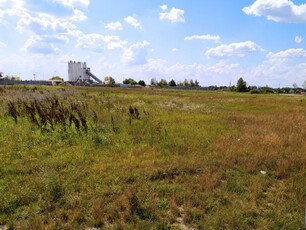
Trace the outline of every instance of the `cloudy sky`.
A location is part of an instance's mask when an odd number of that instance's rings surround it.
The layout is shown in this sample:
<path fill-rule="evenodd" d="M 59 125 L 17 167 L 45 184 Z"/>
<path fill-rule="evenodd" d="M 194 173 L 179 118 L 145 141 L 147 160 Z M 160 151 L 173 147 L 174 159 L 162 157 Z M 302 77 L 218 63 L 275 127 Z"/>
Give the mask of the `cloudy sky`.
<path fill-rule="evenodd" d="M 37 79 L 48 79 L 54 75 L 59 75 L 67 79 L 67 62 L 71 60 L 86 62 L 94 74 L 103 79 L 107 75 L 113 76 L 118 83 L 128 77 L 149 82 L 151 78 L 171 80 L 197 79 L 201 85 L 223 85 L 236 84 L 238 78 L 243 77 L 249 85 L 278 87 L 291 86 L 296 82 L 300 87 L 306 79 L 306 2 L 301 0 L 221 0 L 215 1 L 205 0 L 70 0 L 0 0 L 0 71 L 8 75 L 17 75 L 24 79 L 33 79 L 34 73 Z"/>

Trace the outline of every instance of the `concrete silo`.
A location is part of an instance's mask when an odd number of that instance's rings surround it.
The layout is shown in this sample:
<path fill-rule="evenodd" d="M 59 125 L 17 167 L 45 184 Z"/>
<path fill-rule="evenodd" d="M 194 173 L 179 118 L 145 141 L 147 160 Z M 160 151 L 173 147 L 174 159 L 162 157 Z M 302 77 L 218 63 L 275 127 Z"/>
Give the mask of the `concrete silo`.
<path fill-rule="evenodd" d="M 68 64 L 68 81 L 73 82 L 87 82 L 91 80 L 90 78 L 92 78 L 99 83 L 102 83 L 102 81 L 93 74 L 90 72 L 90 68 L 88 68 L 86 62 L 81 62 L 69 61 Z"/>

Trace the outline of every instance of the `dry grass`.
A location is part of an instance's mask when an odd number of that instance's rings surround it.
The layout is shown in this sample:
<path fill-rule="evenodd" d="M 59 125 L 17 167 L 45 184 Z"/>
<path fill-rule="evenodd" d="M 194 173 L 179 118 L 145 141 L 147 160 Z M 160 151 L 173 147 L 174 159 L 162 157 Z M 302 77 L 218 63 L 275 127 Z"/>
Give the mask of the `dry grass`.
<path fill-rule="evenodd" d="M 305 130 L 306 102 L 304 97 L 286 97 L 274 95 L 255 95 L 218 92 L 206 92 L 188 91 L 92 88 L 63 88 L 5 87 L 0 89 L 0 142 L 5 144 L 0 145 L 0 224 L 15 229 L 82 229 L 94 227 L 101 229 L 303 229 L 306 202 L 306 151 Z M 68 125 L 71 115 L 84 125 L 86 120 L 86 129 Z M 47 117 L 54 116 L 52 125 L 41 120 L 43 114 Z M 51 97 L 59 99 L 56 108 L 52 109 Z M 59 107 L 64 111 L 64 118 L 59 115 Z"/>

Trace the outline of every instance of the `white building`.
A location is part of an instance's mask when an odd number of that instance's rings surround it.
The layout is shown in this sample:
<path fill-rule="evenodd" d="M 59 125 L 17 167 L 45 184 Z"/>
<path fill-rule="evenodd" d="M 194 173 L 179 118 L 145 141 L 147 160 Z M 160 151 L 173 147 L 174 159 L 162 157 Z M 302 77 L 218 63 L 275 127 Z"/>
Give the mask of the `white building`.
<path fill-rule="evenodd" d="M 82 63 L 81 62 L 69 61 L 68 64 L 68 80 L 74 82 L 75 82 L 79 80 L 90 80 L 90 76 L 86 73 L 86 70 L 88 70 L 86 62 Z"/>

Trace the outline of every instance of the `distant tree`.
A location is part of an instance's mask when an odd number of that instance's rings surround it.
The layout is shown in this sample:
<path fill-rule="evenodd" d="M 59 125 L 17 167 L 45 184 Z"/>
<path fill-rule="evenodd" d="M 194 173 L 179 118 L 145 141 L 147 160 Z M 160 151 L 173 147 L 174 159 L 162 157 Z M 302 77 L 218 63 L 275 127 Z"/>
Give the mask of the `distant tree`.
<path fill-rule="evenodd" d="M 244 78 L 240 77 L 237 82 L 236 91 L 239 92 L 245 92 L 247 91 L 246 82 L 242 79 Z"/>
<path fill-rule="evenodd" d="M 152 78 L 150 81 L 150 85 L 155 85 L 156 87 L 157 83 L 157 82 L 155 78 Z"/>
<path fill-rule="evenodd" d="M 106 76 L 104 79 L 106 85 L 113 86 L 116 84 L 116 83 L 113 77 L 109 76 Z"/>
<path fill-rule="evenodd" d="M 262 88 L 262 92 L 266 94 L 273 93 L 274 93 L 274 91 L 271 87 L 267 86 L 263 87 Z"/>
<path fill-rule="evenodd" d="M 186 78 L 183 83 L 184 86 L 190 86 L 190 83 Z"/>
<path fill-rule="evenodd" d="M 293 89 L 294 87 L 295 89 L 299 87 L 298 86 L 295 82 L 293 85 Z"/>
<path fill-rule="evenodd" d="M 131 78 L 127 78 L 129 79 L 125 79 L 123 82 L 124 84 L 135 85 L 138 83 L 133 79 Z"/>
<path fill-rule="evenodd" d="M 195 87 L 199 87 L 200 86 L 198 81 L 196 79 L 195 81 Z"/>
<path fill-rule="evenodd" d="M 13 81 L 20 81 L 20 77 L 18 76 L 12 76 L 11 79 Z"/>
<path fill-rule="evenodd" d="M 173 87 L 177 86 L 175 81 L 173 79 L 169 82 L 169 86 Z"/>
<path fill-rule="evenodd" d="M 218 90 L 219 89 L 218 86 L 214 85 L 208 86 L 208 89 L 211 90 Z"/>
<path fill-rule="evenodd" d="M 146 86 L 146 85 L 145 81 L 141 80 L 137 83 L 142 86 Z"/>
<path fill-rule="evenodd" d="M 168 83 L 165 79 L 161 79 L 159 83 L 157 84 L 160 86 L 167 86 L 168 84 Z"/>
<path fill-rule="evenodd" d="M 51 80 L 56 81 L 54 80 L 59 81 L 64 81 L 64 79 L 59 76 L 53 76 L 53 77 L 49 79 L 49 80 L 53 81 Z"/>
<path fill-rule="evenodd" d="M 236 87 L 234 86 L 229 86 L 227 89 L 227 91 L 234 92 L 236 91 Z"/>
<path fill-rule="evenodd" d="M 5 75 L 6 76 L 2 76 L 0 79 L 0 80 L 5 81 L 11 80 L 11 78 L 9 76 Z"/>
<path fill-rule="evenodd" d="M 0 77 L 0 80 L 3 81 L 20 81 L 20 77 L 18 76 L 13 76 L 3 75 L 3 73 Z"/>
<path fill-rule="evenodd" d="M 302 85 L 303 88 L 306 89 L 306 81 L 304 81 L 304 83 Z"/>

